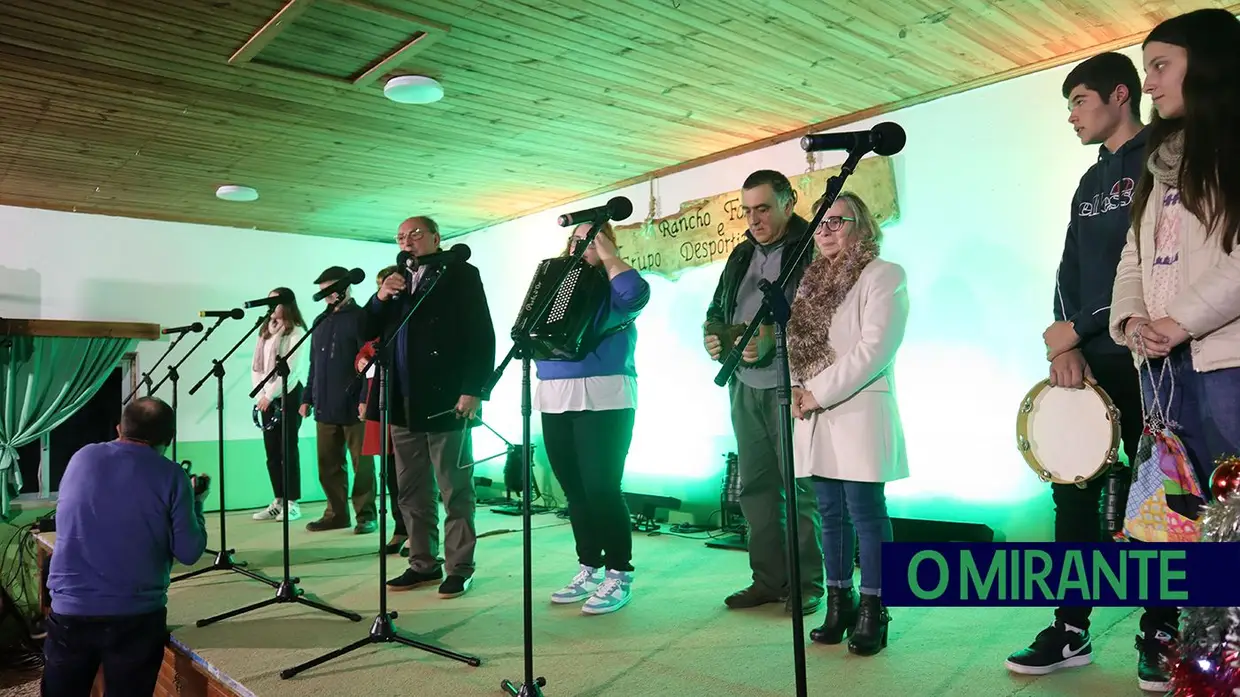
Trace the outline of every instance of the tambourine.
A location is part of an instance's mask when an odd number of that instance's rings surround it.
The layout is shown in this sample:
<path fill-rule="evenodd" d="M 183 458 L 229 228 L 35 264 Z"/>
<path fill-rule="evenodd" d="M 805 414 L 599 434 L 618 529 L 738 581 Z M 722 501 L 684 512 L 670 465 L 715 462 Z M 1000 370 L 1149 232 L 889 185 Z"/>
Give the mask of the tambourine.
<path fill-rule="evenodd" d="M 1081 488 L 1107 472 L 1111 465 L 1117 462 L 1120 442 L 1120 414 L 1110 397 L 1102 388 L 1086 380 L 1082 390 L 1051 386 L 1048 379 L 1044 379 L 1035 385 L 1022 400 L 1017 417 L 1017 446 L 1028 465 L 1045 482 L 1060 484 L 1074 484 Z"/>
<path fill-rule="evenodd" d="M 266 413 L 260 410 L 256 404 L 253 408 L 252 415 L 255 426 L 261 430 L 272 430 L 279 426 L 282 412 L 279 399 L 272 401 Z"/>

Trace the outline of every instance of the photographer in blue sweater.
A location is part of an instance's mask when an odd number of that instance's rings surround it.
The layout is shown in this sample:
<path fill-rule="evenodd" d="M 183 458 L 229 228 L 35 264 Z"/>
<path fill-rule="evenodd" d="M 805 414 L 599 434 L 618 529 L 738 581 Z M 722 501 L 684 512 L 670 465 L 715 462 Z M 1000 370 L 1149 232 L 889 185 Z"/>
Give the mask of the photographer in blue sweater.
<path fill-rule="evenodd" d="M 634 356 L 637 332 L 633 322 L 649 300 L 649 286 L 640 274 L 619 257 L 612 225 L 607 222 L 587 248 L 582 260 L 608 277 L 611 289 L 610 302 L 601 308 L 594 327 L 594 337 L 602 337 L 593 351 L 577 361 L 535 361 L 539 382 L 532 406 L 541 413 L 544 444 L 550 465 L 565 493 L 580 566 L 579 572 L 568 585 L 552 594 L 552 602 L 565 605 L 585 601 L 581 612 L 595 615 L 617 611 L 629 602 L 633 577 L 631 523 L 621 484 L 634 426 L 637 392 Z M 586 238 L 590 224 L 577 226 L 563 253 L 567 257 L 577 240 Z"/>
<path fill-rule="evenodd" d="M 60 484 L 56 514 L 56 538 L 47 584 L 52 598 L 44 649 L 43 697 L 87 697 L 102 666 L 107 697 L 148 697 L 153 693 L 169 635 L 166 620 L 167 593 L 173 559 L 188 566 L 198 562 L 208 544 L 202 507 L 210 482 L 204 475 L 188 476 L 177 464 L 163 456 L 175 433 L 175 413 L 165 402 L 151 397 L 136 398 L 124 409 L 116 440 L 84 446 L 72 456 Z"/>

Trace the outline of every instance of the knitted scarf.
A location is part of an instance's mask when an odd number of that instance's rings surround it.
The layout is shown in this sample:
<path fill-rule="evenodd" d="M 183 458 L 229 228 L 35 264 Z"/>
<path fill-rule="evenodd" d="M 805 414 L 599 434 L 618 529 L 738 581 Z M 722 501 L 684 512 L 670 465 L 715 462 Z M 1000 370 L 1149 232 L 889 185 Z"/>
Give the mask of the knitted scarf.
<path fill-rule="evenodd" d="M 818 258 L 807 267 L 792 307 L 787 329 L 788 357 L 791 376 L 794 381 L 804 382 L 814 377 L 833 364 L 837 355 L 830 343 L 829 334 L 832 318 L 864 269 L 878 257 L 879 249 L 875 240 L 856 241 L 848 247 L 834 260 L 824 257 Z"/>
<path fill-rule="evenodd" d="M 252 371 L 257 372 L 266 372 L 270 370 L 266 362 L 264 354 L 268 351 L 271 343 L 276 342 L 278 352 L 283 349 L 287 334 L 284 333 L 286 328 L 282 321 L 272 318 L 268 323 L 266 330 L 267 338 L 260 336 L 258 350 L 255 351 L 252 363 Z"/>
<path fill-rule="evenodd" d="M 1155 151 L 1148 156 L 1147 167 L 1156 180 L 1170 187 L 1178 188 L 1184 143 L 1184 131 L 1180 129 L 1163 141 Z"/>

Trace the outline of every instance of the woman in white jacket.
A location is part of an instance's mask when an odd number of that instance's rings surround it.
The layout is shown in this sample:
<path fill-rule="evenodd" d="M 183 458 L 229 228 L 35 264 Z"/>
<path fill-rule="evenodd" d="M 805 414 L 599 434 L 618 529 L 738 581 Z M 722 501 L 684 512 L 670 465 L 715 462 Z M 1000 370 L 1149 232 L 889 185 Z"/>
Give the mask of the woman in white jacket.
<path fill-rule="evenodd" d="M 289 370 L 287 394 L 289 409 L 281 411 L 281 400 L 284 380 L 278 376 L 267 382 L 256 397 L 259 420 L 263 427 L 267 466 L 275 498 L 270 505 L 252 516 L 254 520 L 283 520 L 286 510 L 290 521 L 300 518 L 299 503 L 301 485 L 298 435 L 302 421 L 299 410 L 305 378 L 299 368 L 299 351 L 286 359 Z M 281 287 L 270 292 L 269 297 L 283 295 L 288 299 L 274 306 L 267 324 L 260 328 L 252 364 L 252 385 L 256 387 L 276 366 L 277 355 L 285 355 L 300 339 L 307 328 L 292 290 Z M 283 426 L 278 419 L 283 417 L 288 417 L 287 462 L 284 457 Z M 288 465 L 289 491 L 284 490 L 283 468 Z"/>
<path fill-rule="evenodd" d="M 1151 128 L 1147 169 L 1137 188 L 1133 206 L 1133 223 L 1117 269 L 1110 315 L 1110 332 L 1115 342 L 1130 346 L 1140 367 L 1147 410 L 1153 398 L 1151 376 L 1161 383 L 1157 392 L 1172 427 L 1185 446 L 1206 498 L 1210 498 L 1210 477 L 1218 457 L 1240 453 L 1240 21 L 1225 10 L 1200 10 L 1169 19 L 1153 29 L 1142 47 L 1147 75 L 1143 91 L 1152 95 L 1155 112 Z"/>
<path fill-rule="evenodd" d="M 823 550 L 828 591 L 826 622 L 810 634 L 815 642 L 838 645 L 849 634 L 849 651 L 859 655 L 873 655 L 886 646 L 889 615 L 881 600 L 881 544 L 893 538 L 886 506 L 884 483 L 909 476 L 894 381 L 894 360 L 904 335 L 909 309 L 904 268 L 879 258 L 880 227 L 864 202 L 856 194 L 842 193 L 813 232 L 819 257 L 810 264 L 799 286 L 788 327 L 789 361 L 793 386 L 794 446 L 796 476 L 813 478 L 822 519 Z M 853 593 L 854 529 L 860 544 L 861 568 L 860 601 Z"/>

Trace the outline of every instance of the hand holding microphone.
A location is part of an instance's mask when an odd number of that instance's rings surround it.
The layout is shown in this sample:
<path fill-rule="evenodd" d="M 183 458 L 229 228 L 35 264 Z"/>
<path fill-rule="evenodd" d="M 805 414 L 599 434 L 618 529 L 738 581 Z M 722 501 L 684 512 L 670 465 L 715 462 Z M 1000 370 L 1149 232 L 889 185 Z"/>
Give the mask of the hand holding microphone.
<path fill-rule="evenodd" d="M 381 301 L 386 301 L 404 292 L 407 287 L 406 281 L 403 273 L 394 273 L 385 278 L 378 291 L 378 296 Z"/>

